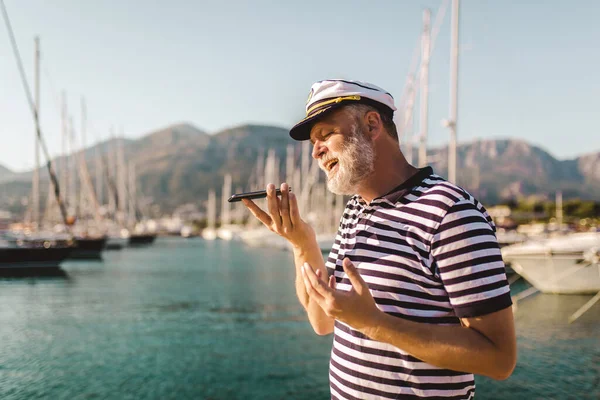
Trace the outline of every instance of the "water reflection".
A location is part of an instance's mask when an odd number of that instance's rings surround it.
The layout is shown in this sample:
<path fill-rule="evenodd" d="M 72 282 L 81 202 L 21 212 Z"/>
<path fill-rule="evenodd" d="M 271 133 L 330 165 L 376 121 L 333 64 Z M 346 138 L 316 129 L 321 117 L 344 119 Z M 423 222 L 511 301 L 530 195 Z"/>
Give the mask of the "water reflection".
<path fill-rule="evenodd" d="M 0 280 L 0 333 L 3 343 L 0 347 L 0 398 L 215 398 L 305 399 L 328 398 L 328 362 L 332 338 L 315 336 L 296 298 L 291 254 L 276 250 L 247 248 L 235 243 L 167 240 L 164 244 L 159 240 L 154 247 L 107 253 L 103 264 L 68 261 L 59 276 L 9 278 Z M 514 375 L 502 383 L 477 377 L 478 396 L 484 399 L 565 398 L 600 398 L 600 303 L 572 324 L 567 323 L 568 316 L 588 300 L 589 296 L 553 296 L 538 294 L 521 302 L 515 315 L 519 349 L 519 360 Z M 515 285 L 515 293 L 528 287 Z"/>
<path fill-rule="evenodd" d="M 29 280 L 29 283 L 35 283 L 36 280 L 49 281 L 54 279 L 67 280 L 70 278 L 67 272 L 61 268 L 4 268 L 0 270 L 0 281 L 23 280 Z"/>

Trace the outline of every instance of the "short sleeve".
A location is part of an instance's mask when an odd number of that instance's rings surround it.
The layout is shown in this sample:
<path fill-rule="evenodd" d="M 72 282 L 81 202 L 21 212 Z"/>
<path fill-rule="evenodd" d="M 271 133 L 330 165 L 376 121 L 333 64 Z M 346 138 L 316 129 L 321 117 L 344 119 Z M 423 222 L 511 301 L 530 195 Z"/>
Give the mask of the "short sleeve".
<path fill-rule="evenodd" d="M 463 318 L 480 316 L 501 310 L 511 305 L 510 288 L 507 281 L 505 267 L 492 223 L 486 216 L 483 211 L 468 198 L 457 202 L 450 208 L 442 220 L 432 239 L 431 246 L 431 253 L 441 279 L 449 296 L 450 302 L 457 316 Z"/>
<path fill-rule="evenodd" d="M 340 230 L 338 230 L 331 250 L 325 262 L 325 265 L 327 269 L 328 276 L 334 275 L 336 268 L 336 266 L 341 265 L 341 261 L 343 256 L 343 254 L 340 249 L 342 241 L 342 236 Z"/>
<path fill-rule="evenodd" d="M 328 256 L 325 260 L 325 266 L 329 276 L 334 275 L 336 270 L 343 272 L 342 261 L 345 255 L 344 240 L 344 232 L 346 224 L 348 224 L 353 210 L 354 198 L 353 198 L 348 201 L 340 218 L 338 225 L 338 229 L 330 252 Z"/>

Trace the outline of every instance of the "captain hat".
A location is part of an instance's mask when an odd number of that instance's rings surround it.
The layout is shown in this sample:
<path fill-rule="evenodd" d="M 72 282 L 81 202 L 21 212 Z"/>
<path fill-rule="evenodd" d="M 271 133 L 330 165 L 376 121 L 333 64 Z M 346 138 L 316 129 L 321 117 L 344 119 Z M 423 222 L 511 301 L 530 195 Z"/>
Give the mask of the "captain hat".
<path fill-rule="evenodd" d="M 306 140 L 310 139 L 310 131 L 317 118 L 334 109 L 351 104 L 366 104 L 374 107 L 379 111 L 386 114 L 391 118 L 396 109 L 392 95 L 376 85 L 364 82 L 350 80 L 332 79 L 317 82 L 312 85 L 306 105 L 306 116 L 290 130 L 290 136 L 296 140 Z"/>

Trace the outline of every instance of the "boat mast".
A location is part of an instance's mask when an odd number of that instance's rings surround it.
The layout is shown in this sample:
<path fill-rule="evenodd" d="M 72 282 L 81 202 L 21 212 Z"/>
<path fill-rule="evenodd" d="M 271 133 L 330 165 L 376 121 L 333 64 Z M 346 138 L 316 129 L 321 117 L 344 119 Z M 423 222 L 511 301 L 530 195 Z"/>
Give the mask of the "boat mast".
<path fill-rule="evenodd" d="M 40 186 L 40 178 L 39 174 L 40 162 L 39 145 L 37 135 L 34 136 L 35 160 L 32 187 L 32 210 L 33 214 L 32 219 L 32 227 L 34 231 L 38 231 L 41 225 L 40 212 L 40 192 L 39 194 Z M 35 44 L 35 69 L 34 73 L 35 79 L 34 96 L 35 94 L 34 105 L 39 119 L 40 105 L 40 41 L 37 35 L 34 40 Z"/>
<path fill-rule="evenodd" d="M 450 83 L 450 111 L 449 120 L 447 124 L 450 131 L 449 151 L 448 160 L 448 180 L 453 183 L 457 183 L 456 179 L 457 169 L 456 156 L 457 158 L 457 121 L 458 99 L 458 70 L 459 66 L 458 51 L 459 29 L 459 0 L 452 0 L 451 35 L 451 57 L 450 74 L 451 78 Z"/>
<path fill-rule="evenodd" d="M 127 220 L 127 176 L 128 176 L 124 153 L 124 130 L 122 126 L 120 129 L 120 136 L 117 141 L 117 174 L 118 196 L 118 202 L 117 206 L 118 218 L 121 224 L 125 224 Z"/>
<path fill-rule="evenodd" d="M 403 137 L 405 137 L 405 156 L 409 164 L 413 164 L 413 152 L 414 130 L 414 114 L 416 91 L 414 86 L 415 82 L 414 75 L 409 73 L 408 82 L 408 92 L 406 101 L 404 106 L 403 127 Z"/>
<path fill-rule="evenodd" d="M 61 112 L 61 126 L 62 130 L 61 145 L 62 149 L 61 166 L 61 178 L 60 176 L 61 181 L 60 186 L 62 187 L 65 194 L 65 198 L 66 208 L 70 207 L 69 200 L 68 175 L 68 160 L 66 147 L 67 145 L 67 114 L 66 95 L 65 91 L 62 91 L 61 96 L 62 103 Z"/>
<path fill-rule="evenodd" d="M 110 138 L 107 142 L 108 155 L 105 164 L 108 193 L 108 210 L 113 219 L 120 225 L 122 224 L 118 221 L 117 216 L 118 190 L 114 177 L 116 177 L 115 170 L 115 166 L 116 158 L 115 154 L 116 150 L 116 141 L 113 127 L 110 128 Z"/>
<path fill-rule="evenodd" d="M 427 153 L 428 117 L 428 88 L 429 72 L 430 50 L 430 36 L 431 32 L 430 27 L 430 17 L 431 13 L 429 9 L 425 9 L 423 12 L 423 28 L 421 44 L 422 45 L 421 50 L 422 61 L 421 65 L 420 92 L 420 132 L 419 163 L 419 167 L 425 167 L 427 164 Z"/>
<path fill-rule="evenodd" d="M 224 178 L 224 182 L 222 192 L 222 199 L 221 222 L 221 226 L 231 225 L 231 212 L 230 203 L 226 200 L 231 196 L 232 178 L 231 174 L 226 174 Z"/>
<path fill-rule="evenodd" d="M 295 169 L 294 166 L 295 157 L 294 152 L 294 146 L 291 144 L 289 144 L 286 149 L 286 178 L 285 182 L 289 185 L 291 185 L 293 181 L 293 177 Z"/>
<path fill-rule="evenodd" d="M 135 165 L 133 161 L 129 161 L 128 166 L 128 185 L 129 189 L 128 204 L 128 214 L 127 218 L 129 226 L 135 226 L 137 218 L 136 210 L 137 200 L 136 193 L 137 195 L 137 188 L 135 170 Z"/>
<path fill-rule="evenodd" d="M 87 165 L 86 156 L 85 156 L 87 140 L 87 109 L 84 97 L 82 95 L 81 100 L 81 143 L 78 160 L 79 164 L 80 189 L 79 193 L 80 199 L 80 207 L 83 207 L 82 212 L 86 213 L 86 217 L 93 216 L 97 226 L 99 226 L 101 222 L 100 207 L 95 192 L 93 183 Z M 81 206 L 83 196 L 84 199 L 83 206 Z"/>
<path fill-rule="evenodd" d="M 44 154 L 51 184 L 54 189 L 54 193 L 64 222 L 67 227 L 67 232 L 72 235 L 70 228 L 67 224 L 68 220 L 65 206 L 60 196 L 60 190 L 58 180 L 55 174 L 51 159 L 48 150 L 42 137 L 38 114 L 25 73 L 13 30 L 4 2 L 0 0 L 0 5 L 2 9 L 3 18 L 7 28 L 11 44 L 21 79 L 22 84 L 26 95 L 28 104 L 33 116 L 36 128 L 37 139 Z"/>
<path fill-rule="evenodd" d="M 103 184 L 102 175 L 102 169 L 101 148 L 101 141 L 98 141 L 95 147 L 95 186 L 96 196 L 98 200 L 99 206 L 104 206 Z"/>
<path fill-rule="evenodd" d="M 75 127 L 74 126 L 73 118 L 71 115 L 68 120 L 68 141 L 69 165 L 70 169 L 68 178 L 70 194 L 70 205 L 72 210 L 72 214 L 75 218 L 79 218 L 80 204 L 79 205 L 80 198 L 77 188 L 77 180 L 78 176 L 77 167 L 77 158 L 75 153 L 76 149 Z"/>
<path fill-rule="evenodd" d="M 559 232 L 562 228 L 563 218 L 563 200 L 562 191 L 557 191 L 555 196 L 556 198 L 556 206 L 555 204 L 556 212 L 556 218 Z"/>
<path fill-rule="evenodd" d="M 207 228 L 214 231 L 216 227 L 216 194 L 214 189 L 210 189 L 208 197 L 207 214 Z"/>

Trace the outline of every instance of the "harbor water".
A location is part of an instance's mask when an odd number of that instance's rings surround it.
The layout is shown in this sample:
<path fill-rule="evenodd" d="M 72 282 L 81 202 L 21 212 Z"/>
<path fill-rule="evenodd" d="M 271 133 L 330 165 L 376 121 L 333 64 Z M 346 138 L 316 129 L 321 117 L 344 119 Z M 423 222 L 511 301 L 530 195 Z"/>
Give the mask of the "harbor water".
<path fill-rule="evenodd" d="M 104 262 L 66 262 L 64 276 L 0 280 L 0 399 L 329 399 L 328 362 L 332 336 L 319 337 L 313 333 L 295 296 L 290 253 L 274 249 L 250 248 L 238 243 L 195 239 L 163 238 L 151 246 L 104 253 Z M 476 399 L 600 399 L 600 303 L 572 324 L 567 323 L 567 318 L 591 297 L 539 295 L 521 301 L 515 314 L 519 349 L 518 365 L 510 379 L 500 382 L 478 377 Z M 517 282 L 512 289 L 516 292 L 525 288 L 527 283 Z"/>

